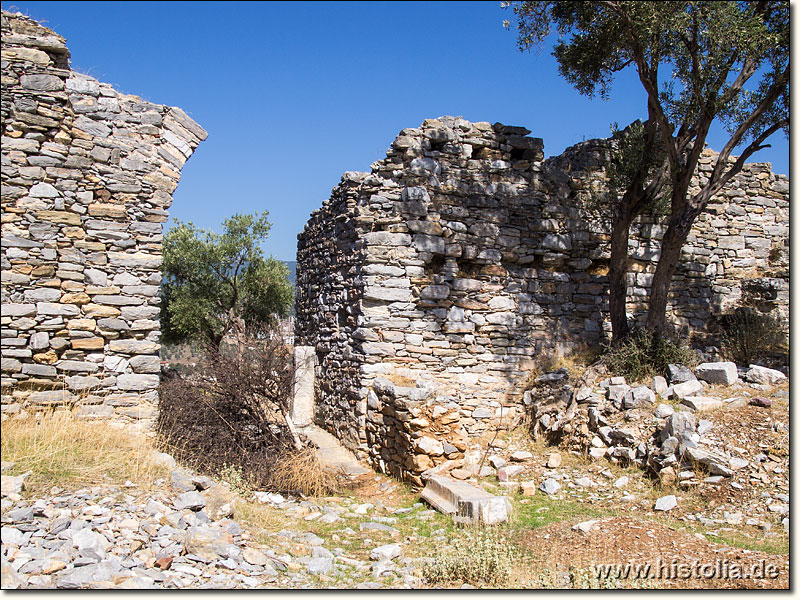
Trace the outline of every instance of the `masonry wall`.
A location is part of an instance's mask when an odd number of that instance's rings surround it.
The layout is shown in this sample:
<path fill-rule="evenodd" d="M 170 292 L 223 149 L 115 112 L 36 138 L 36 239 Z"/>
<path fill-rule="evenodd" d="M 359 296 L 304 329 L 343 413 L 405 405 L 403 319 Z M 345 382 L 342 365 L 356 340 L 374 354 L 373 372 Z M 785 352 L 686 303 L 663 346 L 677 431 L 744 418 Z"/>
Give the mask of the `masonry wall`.
<path fill-rule="evenodd" d="M 207 133 L 180 109 L 150 103 L 69 69 L 69 53 L 62 37 L 24 16 L 2 12 L 2 410 L 11 414 L 31 406 L 76 405 L 83 416 L 147 418 L 154 416 L 159 378 L 159 298 L 162 228 L 184 164 Z"/>
<path fill-rule="evenodd" d="M 421 470 L 462 454 L 465 441 L 519 415 L 520 384 L 542 355 L 602 341 L 610 331 L 607 315 L 608 233 L 580 207 L 594 179 L 601 178 L 602 141 L 585 142 L 545 162 L 542 139 L 529 137 L 528 129 L 443 117 L 400 132 L 384 159 L 373 164 L 371 173 L 347 173 L 298 238 L 296 343 L 317 348 L 317 421 L 382 470 L 418 482 Z M 703 331 L 712 315 L 738 303 L 748 294 L 760 297 L 767 309 L 785 315 L 788 305 L 788 181 L 758 163 L 747 167 L 695 225 L 676 276 L 669 312 L 678 332 Z M 658 252 L 661 228 L 642 219 L 634 228 L 628 297 L 631 316 L 642 316 Z M 712 152 L 704 153 L 699 178 L 710 170 Z M 433 423 L 434 412 L 447 423 Z"/>

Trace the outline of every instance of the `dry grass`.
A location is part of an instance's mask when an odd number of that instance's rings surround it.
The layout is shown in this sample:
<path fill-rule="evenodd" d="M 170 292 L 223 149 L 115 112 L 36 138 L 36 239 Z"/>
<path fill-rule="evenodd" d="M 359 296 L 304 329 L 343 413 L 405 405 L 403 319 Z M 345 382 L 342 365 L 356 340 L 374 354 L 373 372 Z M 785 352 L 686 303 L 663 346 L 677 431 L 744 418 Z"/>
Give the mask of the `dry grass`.
<path fill-rule="evenodd" d="M 274 533 L 286 528 L 297 525 L 281 510 L 268 505 L 264 505 L 253 502 L 248 502 L 238 497 L 235 502 L 235 507 L 234 511 L 237 519 L 251 531 L 255 531 L 256 539 L 260 539 L 264 533 Z M 270 541 L 268 536 L 260 540 L 264 542 Z"/>
<path fill-rule="evenodd" d="M 289 453 L 279 458 L 274 466 L 270 479 L 271 487 L 288 492 L 299 492 L 307 496 L 320 497 L 336 493 L 340 486 L 340 481 L 336 474 L 325 468 L 319 460 L 315 448 L 305 448 L 305 449 Z"/>
<path fill-rule="evenodd" d="M 587 344 L 582 344 L 567 354 L 553 352 L 543 355 L 538 359 L 535 367 L 530 373 L 524 384 L 524 389 L 533 388 L 535 379 L 544 374 L 556 371 L 562 368 L 566 369 L 570 377 L 579 378 L 589 366 L 595 363 L 603 353 L 603 349 L 598 346 L 591 346 Z"/>
<path fill-rule="evenodd" d="M 25 485 L 32 490 L 47 490 L 53 486 L 67 488 L 104 483 L 122 483 L 129 480 L 142 487 L 150 485 L 154 479 L 168 474 L 168 469 L 155 463 L 153 457 L 154 446 L 150 438 L 142 434 L 133 433 L 130 429 L 105 422 L 77 419 L 71 411 L 61 410 L 24 419 L 8 419 L 2 423 L 2 460 L 16 463 L 10 474 L 32 472 Z"/>

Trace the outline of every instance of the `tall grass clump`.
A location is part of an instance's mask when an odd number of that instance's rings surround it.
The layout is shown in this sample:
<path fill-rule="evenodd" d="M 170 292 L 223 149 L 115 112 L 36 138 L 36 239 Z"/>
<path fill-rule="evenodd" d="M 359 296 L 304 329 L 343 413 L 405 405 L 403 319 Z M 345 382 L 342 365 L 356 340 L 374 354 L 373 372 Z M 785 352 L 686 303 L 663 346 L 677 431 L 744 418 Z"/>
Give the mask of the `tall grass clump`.
<path fill-rule="evenodd" d="M 315 448 L 307 448 L 289 452 L 278 458 L 271 472 L 270 483 L 272 488 L 291 493 L 301 493 L 307 496 L 319 497 L 336 493 L 339 488 L 339 478 L 336 473 L 328 469 L 319 461 Z"/>

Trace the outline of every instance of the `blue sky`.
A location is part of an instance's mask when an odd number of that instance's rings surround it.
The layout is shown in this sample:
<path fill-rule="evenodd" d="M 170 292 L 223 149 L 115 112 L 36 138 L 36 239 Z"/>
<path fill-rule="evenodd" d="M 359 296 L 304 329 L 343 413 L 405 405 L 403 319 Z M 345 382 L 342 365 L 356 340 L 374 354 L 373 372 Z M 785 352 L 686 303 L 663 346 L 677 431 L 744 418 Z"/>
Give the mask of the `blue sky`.
<path fill-rule="evenodd" d="M 453 114 L 474 121 L 486 121 L 525 126 L 544 141 L 546 156 L 562 153 L 565 147 L 589 138 L 607 137 L 612 121 L 623 125 L 645 115 L 644 95 L 632 72 L 617 78 L 610 101 L 585 99 L 560 77 L 548 47 L 541 54 L 519 53 L 514 33 L 501 26 L 510 13 L 492 2 L 2 2 L 4 9 L 19 10 L 65 36 L 75 69 L 149 101 L 181 107 L 210 133 L 186 165 L 171 210 L 172 217 L 218 231 L 221 221 L 231 214 L 268 210 L 273 227 L 264 248 L 267 254 L 283 260 L 295 260 L 296 238 L 311 212 L 322 204 L 345 171 L 368 171 L 371 163 L 383 157 L 390 143 L 402 128 L 419 126 L 424 119 Z M 789 173 L 789 142 L 780 134 L 771 137 L 772 148 L 757 153 L 751 160 L 772 162 L 775 172 Z M 718 149 L 724 141 L 712 132 L 709 145 Z"/>

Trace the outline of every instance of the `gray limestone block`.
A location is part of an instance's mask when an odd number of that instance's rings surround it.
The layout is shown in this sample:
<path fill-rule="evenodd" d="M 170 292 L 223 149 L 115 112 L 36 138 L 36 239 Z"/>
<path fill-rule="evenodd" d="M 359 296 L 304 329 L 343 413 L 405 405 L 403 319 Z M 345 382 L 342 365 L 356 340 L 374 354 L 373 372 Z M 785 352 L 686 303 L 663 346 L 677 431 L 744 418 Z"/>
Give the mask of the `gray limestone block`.
<path fill-rule="evenodd" d="M 122 374 L 117 376 L 117 386 L 120 390 L 127 391 L 143 391 L 157 388 L 159 386 L 160 378 L 158 375 L 143 374 Z"/>
<path fill-rule="evenodd" d="M 701 380 L 714 384 L 722 384 L 729 385 L 736 382 L 738 378 L 738 371 L 735 363 L 731 362 L 715 362 L 711 363 L 703 363 L 697 366 L 694 371 L 696 377 Z"/>
<path fill-rule="evenodd" d="M 64 80 L 54 75 L 44 74 L 33 74 L 29 75 L 21 75 L 20 82 L 21 86 L 29 90 L 42 92 L 53 91 L 60 91 L 64 89 L 65 85 Z"/>

